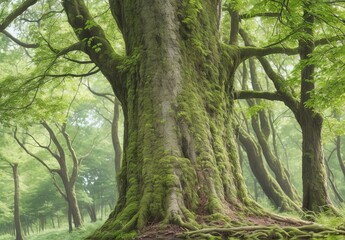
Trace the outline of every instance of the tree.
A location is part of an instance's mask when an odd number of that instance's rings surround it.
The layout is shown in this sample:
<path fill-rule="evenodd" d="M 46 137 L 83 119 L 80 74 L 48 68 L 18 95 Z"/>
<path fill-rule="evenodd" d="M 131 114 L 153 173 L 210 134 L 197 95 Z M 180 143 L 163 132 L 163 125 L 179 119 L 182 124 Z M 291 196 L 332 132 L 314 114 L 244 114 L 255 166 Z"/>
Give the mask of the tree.
<path fill-rule="evenodd" d="M 55 185 L 59 192 L 66 201 L 68 205 L 69 231 L 72 231 L 72 219 L 75 227 L 77 228 L 82 225 L 82 221 L 76 195 L 75 187 L 81 162 L 88 154 L 78 158 L 76 153 L 72 145 L 72 142 L 66 128 L 67 126 L 64 122 L 61 126 L 57 124 L 58 130 L 62 135 L 65 141 L 67 147 L 68 153 L 66 152 L 64 147 L 59 140 L 57 135 L 51 126 L 46 122 L 42 122 L 41 125 L 45 128 L 49 135 L 49 143 L 45 145 L 41 143 L 29 133 L 25 133 L 31 138 L 37 146 L 41 148 L 53 157 L 56 161 L 58 165 L 58 168 L 50 167 L 45 160 L 37 154 L 34 153 L 27 148 L 26 143 L 17 136 L 17 128 L 14 132 L 14 138 L 19 145 L 26 153 L 34 158 L 44 166 L 52 175 Z M 54 177 L 55 173 L 58 175 L 63 185 L 64 191 L 59 187 L 58 183 Z M 69 166 L 68 159 L 70 155 L 72 165 L 72 169 L 69 170 Z M 52 142 L 54 146 L 50 146 Z"/>
<path fill-rule="evenodd" d="M 18 164 L 16 163 L 9 163 L 11 167 L 13 172 L 14 188 L 15 189 L 14 194 L 14 219 L 16 234 L 16 240 L 20 240 L 24 239 L 22 233 L 21 223 L 20 219 L 19 200 L 19 181 L 18 168 Z"/>
<path fill-rule="evenodd" d="M 240 169 L 233 130 L 233 94 L 234 73 L 241 62 L 251 57 L 260 57 L 275 53 L 298 54 L 297 49 L 277 46 L 262 48 L 250 46 L 244 47 L 236 46 L 238 31 L 238 21 L 232 21 L 230 46 L 221 41 L 219 29 L 220 25 L 221 1 L 208 0 L 168 1 L 156 0 L 152 1 L 114 0 L 108 1 L 114 19 L 123 36 L 126 48 L 125 57 L 116 51 L 106 33 L 96 21 L 83 0 L 64 0 L 62 4 L 70 25 L 79 41 L 64 49 L 56 52 L 56 58 L 62 57 L 73 51 L 80 51 L 86 54 L 108 80 L 123 109 L 125 120 L 123 162 L 119 179 L 119 201 L 114 211 L 102 228 L 90 238 L 97 239 L 116 239 L 133 238 L 137 230 L 142 230 L 149 225 L 161 223 L 171 223 L 191 229 L 200 228 L 200 222 L 216 225 L 219 221 L 230 222 L 229 215 L 236 213 L 245 216 L 262 214 L 255 203 L 249 198 Z M 323 198 L 319 201 L 306 204 L 305 208 L 315 210 L 319 203 L 329 205 Z M 323 196 L 324 185 L 322 172 L 319 181 Z M 313 174 L 318 174 L 320 164 L 311 170 Z M 302 79 L 307 83 L 310 75 L 305 75 Z M 299 32 L 308 32 L 306 27 Z M 235 6 L 232 0 L 230 6 Z"/>
<path fill-rule="evenodd" d="M 269 138 L 272 132 L 274 133 L 269 120 L 268 113 L 265 109 L 260 109 L 260 102 L 255 99 L 246 99 L 249 107 L 255 109 L 259 110 L 251 115 L 251 125 L 254 131 L 263 154 L 270 168 L 273 172 L 277 181 L 284 192 L 290 199 L 296 203 L 298 203 L 300 200 L 296 190 L 291 183 L 289 174 L 287 170 L 280 161 L 275 153 L 271 149 L 269 142 Z M 256 72 L 256 68 L 254 59 L 249 59 L 250 77 L 251 86 L 254 91 L 263 91 Z M 248 91 L 247 81 L 248 83 L 247 74 L 247 68 L 245 64 L 243 64 L 243 76 L 242 87 L 243 91 Z"/>
<path fill-rule="evenodd" d="M 341 21 L 342 17 L 336 12 L 333 17 L 327 14 L 327 11 L 336 11 L 337 7 L 331 3 L 303 1 L 298 5 L 288 5 L 275 8 L 276 12 L 280 7 L 280 21 L 287 26 L 292 35 L 297 34 L 294 40 L 298 42 L 298 48 L 289 48 L 289 51 L 294 52 L 299 55 L 299 62 L 295 68 L 295 73 L 299 73 L 299 93 L 286 83 L 285 77 L 275 71 L 268 60 L 263 57 L 258 57 L 261 64 L 267 75 L 272 81 L 275 87 L 276 92 L 245 92 L 243 96 L 245 98 L 249 97 L 260 98 L 283 101 L 286 106 L 288 106 L 293 113 L 302 130 L 302 167 L 303 189 L 303 201 L 302 206 L 304 210 L 317 212 L 330 210 L 332 212 L 336 212 L 332 205 L 327 191 L 326 180 L 326 171 L 324 159 L 321 135 L 323 119 L 322 115 L 312 103 L 311 105 L 312 96 L 316 91 L 316 85 L 315 80 L 316 70 L 322 69 L 322 65 L 317 65 L 314 57 L 316 47 L 322 45 L 343 39 L 345 35 L 341 34 L 331 36 L 328 28 L 324 33 L 328 37 L 321 39 L 315 39 L 315 33 L 322 31 L 324 23 L 328 24 L 328 21 Z M 238 30 L 247 46 L 252 45 L 251 40 L 243 29 Z M 287 39 L 283 39 L 268 46 L 272 46 L 283 43 Z M 288 17 L 296 17 L 296 22 L 289 21 Z M 318 11 L 319 7 L 323 9 L 323 12 Z M 295 9 L 297 11 L 291 11 L 290 7 Z"/>
<path fill-rule="evenodd" d="M 14 163 L 5 158 L 1 153 L 0 156 L 1 160 L 5 162 L 11 167 L 12 171 L 13 181 L 14 185 L 13 204 L 13 217 L 15 230 L 15 234 L 16 240 L 22 240 L 24 239 L 23 235 L 22 230 L 20 215 L 20 188 L 19 179 L 18 166 L 19 164 L 15 162 Z"/>

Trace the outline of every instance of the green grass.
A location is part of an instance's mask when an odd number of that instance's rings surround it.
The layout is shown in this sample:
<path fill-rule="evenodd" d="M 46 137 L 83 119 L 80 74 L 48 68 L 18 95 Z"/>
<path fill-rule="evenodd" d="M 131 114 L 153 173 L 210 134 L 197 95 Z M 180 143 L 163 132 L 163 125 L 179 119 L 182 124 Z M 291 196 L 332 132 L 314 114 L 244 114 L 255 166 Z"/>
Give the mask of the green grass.
<path fill-rule="evenodd" d="M 26 240 L 80 240 L 84 239 L 92 233 L 103 224 L 104 221 L 99 221 L 95 223 L 87 223 L 80 229 L 75 230 L 71 233 L 68 232 L 68 228 L 53 229 L 49 229 L 43 232 L 26 236 L 25 237 Z M 0 235 L 0 240 L 13 240 L 14 238 L 13 236 L 7 235 Z"/>

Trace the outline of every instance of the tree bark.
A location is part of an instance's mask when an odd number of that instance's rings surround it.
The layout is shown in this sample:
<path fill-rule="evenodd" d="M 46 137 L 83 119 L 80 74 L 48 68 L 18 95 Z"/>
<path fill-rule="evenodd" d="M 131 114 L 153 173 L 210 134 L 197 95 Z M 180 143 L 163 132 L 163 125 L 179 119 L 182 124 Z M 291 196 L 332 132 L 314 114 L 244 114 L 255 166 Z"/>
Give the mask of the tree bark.
<path fill-rule="evenodd" d="M 341 140 L 340 136 L 337 136 L 336 141 L 336 153 L 337 159 L 342 171 L 344 177 L 345 179 L 345 165 L 341 152 Z"/>
<path fill-rule="evenodd" d="M 14 164 L 10 164 L 12 168 L 13 173 L 14 187 L 14 218 L 15 230 L 16 240 L 23 240 L 22 230 L 21 226 L 20 215 L 19 201 L 20 195 L 19 190 L 20 192 L 19 181 L 18 168 L 18 164 L 16 163 L 12 163 Z"/>
<path fill-rule="evenodd" d="M 321 133 L 323 121 L 323 117 L 312 108 L 305 105 L 310 98 L 311 91 L 315 89 L 314 77 L 315 67 L 314 63 L 308 63 L 303 68 L 301 72 L 301 100 L 299 108 L 299 116 L 298 121 L 301 127 L 303 140 L 302 145 L 302 168 L 303 190 L 303 202 L 302 206 L 305 210 L 317 212 L 333 209 L 327 190 L 326 181 L 326 169 L 324 161 L 323 148 L 321 138 Z M 313 30 L 314 18 L 313 14 L 309 12 L 310 3 L 304 3 L 304 12 L 303 19 L 305 23 L 304 29 L 303 29 L 306 36 L 299 41 L 299 53 L 301 61 L 308 61 L 310 59 L 315 47 L 314 42 L 314 35 Z"/>
<path fill-rule="evenodd" d="M 115 153 L 115 160 L 114 158 L 115 164 L 115 172 L 117 175 L 120 171 L 122 156 L 122 150 L 120 142 L 118 133 L 119 123 L 120 107 L 120 103 L 118 99 L 116 98 L 115 97 L 114 106 L 114 113 L 112 123 L 112 140 Z"/>
<path fill-rule="evenodd" d="M 89 214 L 91 222 L 96 222 L 97 220 L 97 218 L 95 204 L 93 203 L 87 205 L 87 210 Z"/>
<path fill-rule="evenodd" d="M 65 191 L 65 199 L 67 202 L 69 215 L 73 221 L 75 229 L 76 228 L 78 228 L 82 226 L 83 222 L 81 217 L 79 208 L 75 191 L 75 183 L 71 181 L 65 173 L 66 172 L 62 170 L 60 175 Z M 61 169 L 65 168 L 66 167 L 62 165 Z M 69 222 L 70 224 L 70 220 L 69 218 Z M 67 173 L 67 168 L 66 171 Z"/>
<path fill-rule="evenodd" d="M 269 121 L 268 114 L 266 110 L 260 110 L 257 115 L 252 116 L 251 119 L 252 126 L 262 150 L 264 156 L 270 168 L 273 172 L 275 176 L 277 181 L 284 192 L 291 200 L 297 203 L 301 201 L 300 200 L 297 191 L 290 181 L 289 173 L 288 172 L 279 159 L 277 155 L 274 154 L 269 144 L 269 137 L 271 133 L 271 129 Z M 258 79 L 256 72 L 256 68 L 255 64 L 254 59 L 249 59 L 249 63 L 251 80 L 253 90 L 258 91 L 262 91 L 262 88 Z M 259 102 L 256 100 L 247 100 L 248 105 L 251 107 Z"/>
<path fill-rule="evenodd" d="M 111 1 L 112 10 L 121 29 L 126 43 L 127 63 L 119 74 L 126 83 L 122 93 L 115 92 L 121 102 L 125 116 L 124 153 L 119 183 L 119 200 L 115 210 L 102 228 L 90 238 L 101 239 L 123 238 L 125 234 L 131 234 L 134 229 L 142 229 L 147 225 L 160 222 L 177 224 L 191 228 L 196 228 L 196 215 L 202 215 L 209 218 L 215 214 L 225 215 L 226 209 L 232 208 L 242 212 L 256 212 L 251 207 L 253 203 L 248 197 L 241 172 L 237 154 L 232 122 L 232 103 L 229 97 L 232 93 L 234 72 L 240 61 L 238 48 L 225 46 L 220 43 L 217 26 L 218 16 L 218 2 L 204 0 L 199 2 L 183 2 L 154 0 L 149 3 L 131 0 L 127 1 Z M 89 14 L 81 1 L 63 1 L 72 27 L 79 25 L 73 14 L 74 4 L 78 4 L 79 12 L 87 18 Z M 103 66 L 108 63 L 97 60 L 97 64 L 104 72 L 110 70 Z M 115 73 L 106 73 L 108 80 L 113 84 Z M 90 58 L 98 57 L 90 51 Z M 118 8 L 124 10 L 119 16 Z M 110 68 L 113 72 L 120 68 Z"/>
<path fill-rule="evenodd" d="M 248 157 L 248 161 L 251 169 L 254 175 L 258 181 L 264 192 L 274 205 L 281 211 L 289 211 L 293 210 L 300 211 L 300 208 L 290 199 L 286 195 L 276 180 L 270 174 L 265 166 L 264 162 L 262 158 L 261 148 L 256 143 L 254 139 L 242 129 L 239 127 L 238 132 L 239 139 L 246 152 Z"/>
<path fill-rule="evenodd" d="M 303 209 L 318 212 L 329 210 L 332 205 L 328 195 L 326 184 L 327 175 L 326 174 L 326 168 L 324 162 L 323 148 L 321 140 L 322 116 L 305 108 L 305 113 L 301 114 L 301 120 L 302 136 L 303 140 L 302 145 L 302 168 L 303 190 Z"/>

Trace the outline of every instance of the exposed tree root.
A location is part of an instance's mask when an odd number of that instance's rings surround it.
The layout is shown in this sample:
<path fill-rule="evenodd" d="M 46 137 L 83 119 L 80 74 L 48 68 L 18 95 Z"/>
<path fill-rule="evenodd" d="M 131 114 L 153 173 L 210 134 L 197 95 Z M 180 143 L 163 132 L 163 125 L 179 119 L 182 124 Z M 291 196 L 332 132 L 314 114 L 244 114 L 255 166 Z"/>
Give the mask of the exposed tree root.
<path fill-rule="evenodd" d="M 198 230 L 185 232 L 177 234 L 176 237 L 183 239 L 210 239 L 210 236 L 217 236 L 221 239 L 232 237 L 243 239 L 305 239 L 317 238 L 324 239 L 329 236 L 344 235 L 345 237 L 345 231 L 316 224 L 310 224 L 312 225 L 294 226 L 296 227 L 289 226 L 267 225 L 252 226 L 248 226 L 225 228 L 206 228 Z"/>

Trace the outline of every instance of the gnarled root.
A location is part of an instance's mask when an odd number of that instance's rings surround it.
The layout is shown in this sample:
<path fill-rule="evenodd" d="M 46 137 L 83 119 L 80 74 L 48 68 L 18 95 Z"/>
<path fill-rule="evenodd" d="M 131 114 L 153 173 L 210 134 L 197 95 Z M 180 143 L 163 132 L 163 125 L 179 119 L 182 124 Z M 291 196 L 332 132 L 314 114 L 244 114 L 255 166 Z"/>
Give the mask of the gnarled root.
<path fill-rule="evenodd" d="M 275 225 L 265 226 L 261 225 L 257 226 L 247 226 L 227 228 L 207 228 L 194 231 L 191 231 L 178 234 L 177 237 L 185 239 L 205 239 L 205 236 L 209 236 L 234 237 L 242 239 L 287 239 L 320 238 L 324 239 L 328 236 L 345 235 L 345 231 L 324 226 L 316 224 L 312 224 L 310 225 L 306 225 L 294 227 L 288 226 L 282 227 Z"/>

